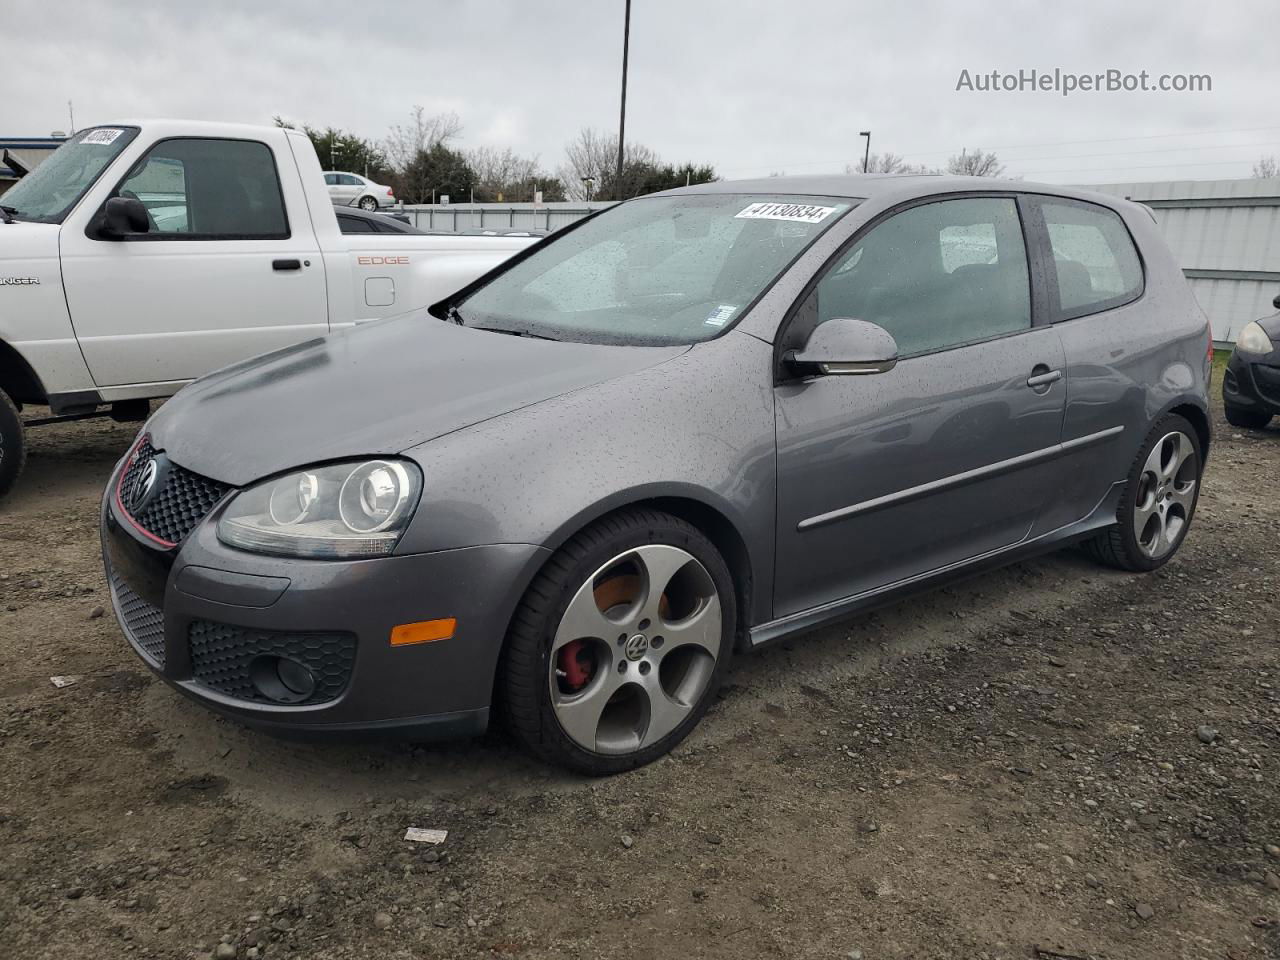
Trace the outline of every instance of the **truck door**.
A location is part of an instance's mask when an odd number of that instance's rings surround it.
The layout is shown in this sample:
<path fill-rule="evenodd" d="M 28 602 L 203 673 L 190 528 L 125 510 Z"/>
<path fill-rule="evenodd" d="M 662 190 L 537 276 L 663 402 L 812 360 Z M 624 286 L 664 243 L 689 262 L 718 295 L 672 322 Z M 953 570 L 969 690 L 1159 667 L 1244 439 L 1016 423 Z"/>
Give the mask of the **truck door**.
<path fill-rule="evenodd" d="M 329 332 L 324 268 L 306 207 L 296 163 L 282 137 L 279 149 L 252 139 L 177 137 L 159 141 L 128 170 L 109 195 L 140 199 L 148 210 L 148 230 L 119 239 L 100 239 L 90 230 L 64 229 L 61 246 L 63 278 L 72 319 L 87 365 L 99 387 L 181 383 L 242 359 Z"/>

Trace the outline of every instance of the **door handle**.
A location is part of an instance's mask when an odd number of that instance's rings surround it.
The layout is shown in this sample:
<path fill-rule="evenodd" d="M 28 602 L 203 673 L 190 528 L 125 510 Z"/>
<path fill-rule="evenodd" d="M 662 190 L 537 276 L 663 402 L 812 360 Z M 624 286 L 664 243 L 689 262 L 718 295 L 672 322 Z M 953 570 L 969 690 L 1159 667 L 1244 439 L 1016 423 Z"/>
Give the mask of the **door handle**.
<path fill-rule="evenodd" d="M 300 270 L 302 266 L 301 261 L 297 259 L 277 259 L 272 262 L 272 270 L 281 271 Z"/>
<path fill-rule="evenodd" d="M 1050 370 L 1044 365 L 1038 365 L 1026 382 L 1029 387 L 1036 389 L 1043 387 L 1048 387 L 1062 378 L 1062 370 Z"/>

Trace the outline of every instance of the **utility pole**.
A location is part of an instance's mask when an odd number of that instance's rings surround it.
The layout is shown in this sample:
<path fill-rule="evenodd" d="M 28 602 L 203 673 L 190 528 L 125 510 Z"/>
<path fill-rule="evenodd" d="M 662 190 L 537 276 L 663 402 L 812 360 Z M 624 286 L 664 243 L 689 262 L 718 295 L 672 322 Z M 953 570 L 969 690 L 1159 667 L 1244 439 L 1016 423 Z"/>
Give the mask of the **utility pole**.
<path fill-rule="evenodd" d="M 68 100 L 68 105 L 70 124 L 69 134 L 73 134 L 76 130 L 74 118 L 73 100 Z"/>
<path fill-rule="evenodd" d="M 871 131 L 861 131 L 858 135 L 865 138 L 864 163 L 862 172 L 865 174 L 869 172 L 869 151 L 871 139 Z"/>
<path fill-rule="evenodd" d="M 629 51 L 629 30 L 631 7 L 631 0 L 625 0 L 624 39 L 622 66 L 621 101 L 615 188 L 618 195 L 615 199 L 622 200 L 627 198 L 622 196 L 622 183 L 624 163 L 625 123 L 628 61 Z"/>

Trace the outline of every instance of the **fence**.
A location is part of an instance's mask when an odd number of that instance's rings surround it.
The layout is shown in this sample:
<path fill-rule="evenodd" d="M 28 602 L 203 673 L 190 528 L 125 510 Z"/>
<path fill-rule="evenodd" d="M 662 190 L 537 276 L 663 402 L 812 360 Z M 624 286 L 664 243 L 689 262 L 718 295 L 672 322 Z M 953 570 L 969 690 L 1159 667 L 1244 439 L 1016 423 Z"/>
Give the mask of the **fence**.
<path fill-rule="evenodd" d="M 404 212 L 409 215 L 418 229 L 457 231 L 484 229 L 489 230 L 556 230 L 586 216 L 590 213 L 614 205 L 611 201 L 565 202 L 536 205 L 529 203 L 499 204 L 413 205 L 404 207 Z"/>

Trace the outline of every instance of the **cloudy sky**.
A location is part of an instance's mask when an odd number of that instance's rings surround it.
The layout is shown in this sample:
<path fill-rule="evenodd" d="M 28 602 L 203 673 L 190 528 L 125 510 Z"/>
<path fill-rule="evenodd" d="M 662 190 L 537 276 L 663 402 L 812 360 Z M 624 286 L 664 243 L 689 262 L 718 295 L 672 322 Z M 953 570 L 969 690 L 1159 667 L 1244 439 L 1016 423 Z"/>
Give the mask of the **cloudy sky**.
<path fill-rule="evenodd" d="M 872 130 L 872 151 L 893 151 L 912 163 L 941 164 L 964 147 L 995 149 L 1011 174 L 1060 183 L 1248 176 L 1261 154 L 1280 154 L 1280 62 L 1274 38 L 1275 0 L 1246 0 L 1214 5 L 1189 0 L 1008 0 L 992 4 L 910 0 L 875 4 L 843 0 L 633 0 L 627 133 L 672 161 L 710 162 L 727 177 L 840 171 L 863 152 L 859 130 Z M 556 168 L 568 140 L 584 125 L 617 130 L 623 0 L 490 0 L 129 2 L 122 0 L 46 0 L 6 5 L 0 39 L 4 91 L 0 135 L 42 135 L 68 126 L 67 100 L 73 100 L 77 126 L 132 117 L 169 116 L 268 123 L 274 115 L 380 139 L 418 103 L 430 112 L 455 110 L 463 120 L 462 146 L 510 146 Z M 1057 69 L 1078 73 L 1210 74 L 1211 93 L 957 92 L 960 75 Z"/>

